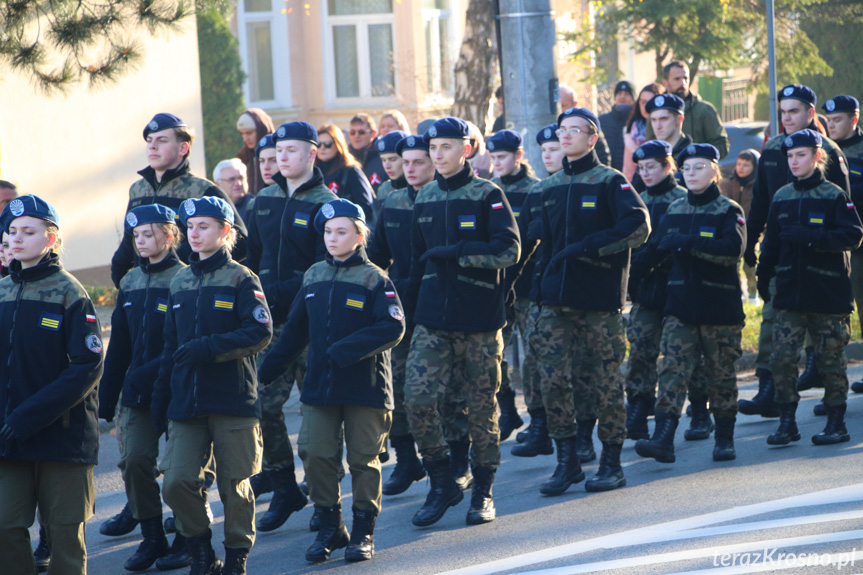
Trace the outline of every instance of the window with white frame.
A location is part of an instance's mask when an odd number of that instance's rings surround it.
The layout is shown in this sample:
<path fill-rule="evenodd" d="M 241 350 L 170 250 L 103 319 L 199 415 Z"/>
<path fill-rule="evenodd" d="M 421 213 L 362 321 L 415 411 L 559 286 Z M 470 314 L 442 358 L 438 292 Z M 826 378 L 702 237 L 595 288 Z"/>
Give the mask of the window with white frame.
<path fill-rule="evenodd" d="M 388 100 L 396 95 L 396 85 L 394 65 L 394 27 L 393 0 L 326 0 L 325 36 L 327 61 L 327 99 L 341 101 L 377 99 Z"/>
<path fill-rule="evenodd" d="M 454 56 L 453 52 L 454 44 L 452 36 L 452 25 L 450 0 L 423 0 L 423 7 L 422 14 L 424 25 L 426 57 L 426 80 L 428 93 L 452 95 L 454 80 L 453 60 Z"/>
<path fill-rule="evenodd" d="M 279 0 L 239 0 L 237 9 L 238 21 L 238 38 L 240 46 L 240 55 L 247 78 L 244 88 L 246 101 L 250 106 L 269 107 L 290 107 L 290 82 L 287 29 L 286 18 L 283 12 L 283 2 Z"/>

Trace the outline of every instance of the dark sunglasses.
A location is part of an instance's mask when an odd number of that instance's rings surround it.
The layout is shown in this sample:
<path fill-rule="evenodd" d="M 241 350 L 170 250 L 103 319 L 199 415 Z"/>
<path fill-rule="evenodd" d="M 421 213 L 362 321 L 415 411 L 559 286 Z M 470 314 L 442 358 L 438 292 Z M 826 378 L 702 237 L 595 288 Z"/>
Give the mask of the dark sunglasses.
<path fill-rule="evenodd" d="M 320 146 L 326 149 L 328 149 L 332 148 L 335 144 L 334 142 L 330 142 L 326 143 L 322 142 L 321 141 Z"/>
<path fill-rule="evenodd" d="M 351 136 L 362 135 L 368 134 L 369 130 L 362 129 L 358 130 L 352 129 L 348 132 Z"/>

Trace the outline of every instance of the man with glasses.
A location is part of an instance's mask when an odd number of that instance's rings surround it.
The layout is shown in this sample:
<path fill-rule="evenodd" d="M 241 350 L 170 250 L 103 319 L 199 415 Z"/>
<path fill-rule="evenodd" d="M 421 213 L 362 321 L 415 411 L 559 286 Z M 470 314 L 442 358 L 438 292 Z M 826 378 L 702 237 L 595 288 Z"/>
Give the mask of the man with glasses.
<path fill-rule="evenodd" d="M 348 134 L 350 139 L 349 151 L 363 165 L 363 171 L 371 184 L 375 193 L 383 182 L 389 179 L 385 171 L 376 145 L 377 139 L 376 121 L 369 115 L 364 113 L 358 113 L 351 120 Z"/>
<path fill-rule="evenodd" d="M 620 463 L 620 452 L 626 435 L 623 385 L 619 370 L 626 349 L 622 312 L 625 300 L 630 250 L 644 243 L 650 230 L 647 208 L 622 173 L 600 164 L 595 152 L 600 126 L 597 116 L 585 108 L 570 108 L 558 117 L 558 136 L 565 155 L 563 169 L 549 178 L 542 196 L 542 239 L 534 278 L 541 310 L 531 342 L 537 352 L 543 400 L 547 416 L 549 433 L 556 443 L 558 465 L 552 476 L 539 490 L 545 495 L 559 495 L 585 478 L 577 453 L 575 407 L 573 395 L 572 366 L 575 357 L 582 358 L 585 381 L 590 381 L 598 409 L 598 434 L 602 444 L 599 471 L 585 486 L 588 491 L 606 491 L 624 486 L 626 482 Z"/>
<path fill-rule="evenodd" d="M 218 163 L 214 169 L 213 176 L 215 182 L 230 198 L 240 215 L 245 221 L 256 197 L 248 192 L 247 166 L 237 158 L 232 158 Z"/>

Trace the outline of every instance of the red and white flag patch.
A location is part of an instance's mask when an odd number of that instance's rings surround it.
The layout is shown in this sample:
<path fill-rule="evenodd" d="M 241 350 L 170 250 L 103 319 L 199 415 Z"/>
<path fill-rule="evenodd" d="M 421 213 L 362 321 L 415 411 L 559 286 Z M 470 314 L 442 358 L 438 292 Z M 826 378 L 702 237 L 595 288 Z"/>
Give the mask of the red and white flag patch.
<path fill-rule="evenodd" d="M 253 292 L 256 298 L 257 297 L 263 299 L 265 298 L 265 296 L 263 292 L 258 290 L 253 290 Z"/>
<path fill-rule="evenodd" d="M 394 291 L 385 291 L 385 293 L 386 297 L 393 298 L 396 296 L 396 292 Z"/>
<path fill-rule="evenodd" d="M 97 322 L 97 317 L 94 315 L 86 314 L 86 321 L 89 322 L 93 322 L 93 323 Z"/>
<path fill-rule="evenodd" d="M 491 205 L 492 209 L 496 210 L 498 209 L 502 209 L 504 206 L 502 202 L 496 202 L 498 203 L 494 203 Z"/>
<path fill-rule="evenodd" d="M 740 224 L 745 225 L 746 223 L 745 219 L 741 216 L 739 216 L 738 215 L 737 220 Z"/>

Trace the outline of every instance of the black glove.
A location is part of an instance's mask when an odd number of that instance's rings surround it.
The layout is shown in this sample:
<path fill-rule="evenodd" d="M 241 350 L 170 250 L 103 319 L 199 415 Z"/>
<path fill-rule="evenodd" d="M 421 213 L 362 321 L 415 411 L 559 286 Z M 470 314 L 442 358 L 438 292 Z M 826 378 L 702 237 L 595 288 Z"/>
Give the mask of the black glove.
<path fill-rule="evenodd" d="M 144 372 L 145 370 L 139 368 L 134 370 L 130 370 L 126 376 L 126 381 L 136 396 L 133 400 L 139 405 L 145 405 L 149 403 L 153 391 L 154 381 Z"/>
<path fill-rule="evenodd" d="M 552 257 L 549 262 L 549 265 L 553 265 L 565 260 L 576 258 L 582 256 L 587 255 L 587 250 L 582 242 L 576 242 L 566 246 Z"/>
<path fill-rule="evenodd" d="M 763 302 L 766 303 L 770 301 L 771 297 L 769 289 L 770 280 L 771 278 L 764 276 L 757 276 L 757 290 Z"/>
<path fill-rule="evenodd" d="M 447 246 L 440 246 L 434 247 L 426 251 L 419 259 L 419 263 L 424 264 L 428 259 L 435 260 L 444 261 L 457 259 L 459 257 L 460 243 Z"/>
<path fill-rule="evenodd" d="M 108 422 L 112 422 L 115 416 L 116 410 L 116 405 L 108 405 L 100 402 L 98 410 L 98 417 Z"/>
<path fill-rule="evenodd" d="M 0 439 L 9 442 L 18 439 L 19 437 L 16 431 L 7 423 L 3 427 L 0 431 Z"/>
<path fill-rule="evenodd" d="M 748 244 L 745 250 L 743 257 L 744 261 L 749 267 L 754 268 L 757 266 L 757 257 L 755 253 L 755 243 L 750 245 Z"/>
<path fill-rule="evenodd" d="M 267 386 L 274 382 L 282 374 L 276 373 L 275 362 L 266 360 L 269 358 L 265 358 L 261 365 L 258 367 L 257 372 L 258 383 L 262 386 Z"/>
<path fill-rule="evenodd" d="M 211 360 L 209 348 L 206 342 L 202 339 L 195 339 L 187 342 L 178 348 L 172 356 L 174 363 L 178 365 L 182 364 L 197 365 Z"/>
<path fill-rule="evenodd" d="M 806 226 L 798 224 L 793 224 L 791 225 L 783 226 L 778 235 L 780 240 L 794 244 L 807 245 L 811 243 L 812 239 L 812 231 Z"/>
<path fill-rule="evenodd" d="M 669 233 L 662 237 L 659 243 L 658 248 L 663 251 L 688 251 L 692 247 L 695 238 L 689 234 Z"/>
<path fill-rule="evenodd" d="M 151 421 L 155 431 L 159 436 L 166 432 L 168 427 L 167 411 L 168 407 L 167 403 L 163 405 L 162 402 L 155 401 L 150 405 L 151 414 Z"/>

